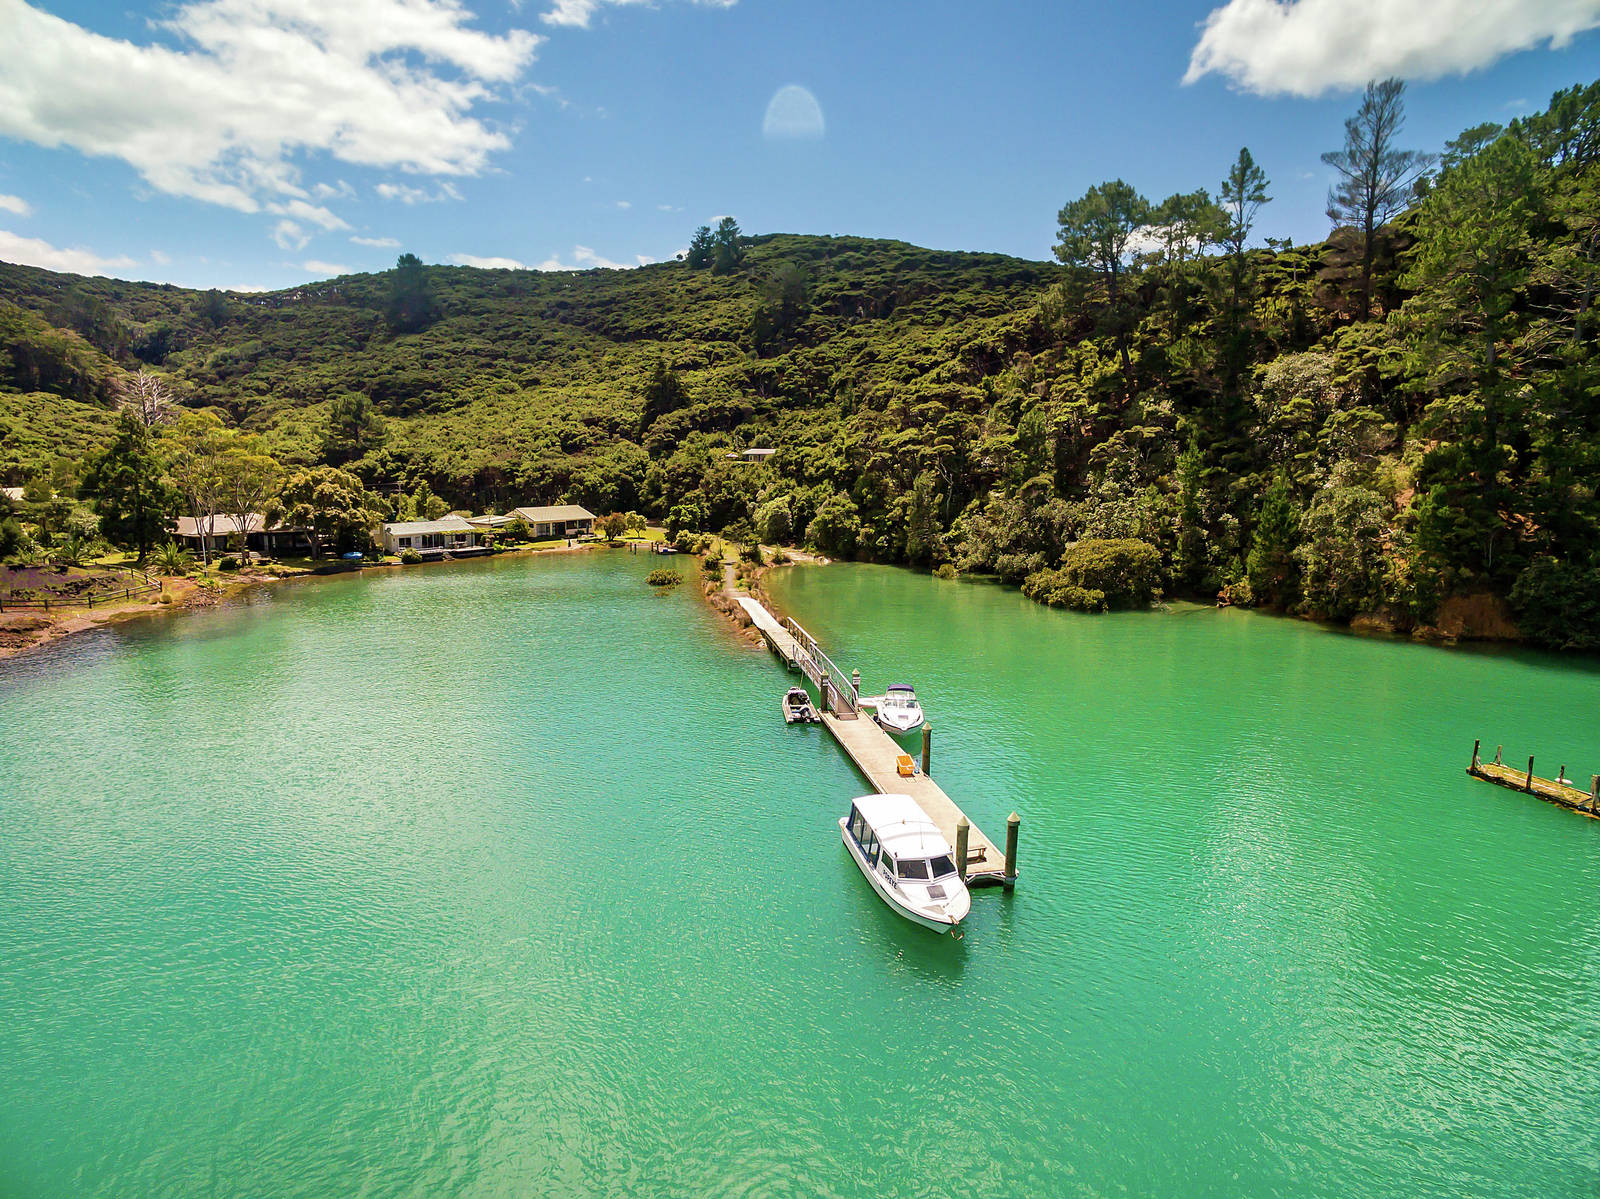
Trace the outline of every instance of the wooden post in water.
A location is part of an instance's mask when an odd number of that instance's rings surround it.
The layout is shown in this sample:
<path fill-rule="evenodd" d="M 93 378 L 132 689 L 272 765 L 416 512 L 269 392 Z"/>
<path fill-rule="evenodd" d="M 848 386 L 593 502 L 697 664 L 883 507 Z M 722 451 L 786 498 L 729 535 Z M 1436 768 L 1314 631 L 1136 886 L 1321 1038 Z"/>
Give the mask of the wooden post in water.
<path fill-rule="evenodd" d="M 1591 812 L 1600 812 L 1600 775 L 1592 775 L 1590 799 L 1589 807 Z"/>
<path fill-rule="evenodd" d="M 1020 818 L 1014 811 L 1008 816 L 1007 823 L 1005 861 L 1003 883 L 1008 888 L 1014 886 L 1017 874 L 1017 853 Z"/>
<path fill-rule="evenodd" d="M 1531 755 L 1528 762 L 1527 775 L 1524 790 L 1531 793 L 1532 789 L 1533 769 L 1534 759 Z"/>
<path fill-rule="evenodd" d="M 925 776 L 929 774 L 931 755 L 931 726 L 925 723 L 923 727 L 922 748 L 922 772 Z"/>
<path fill-rule="evenodd" d="M 968 868 L 967 864 L 970 826 L 966 818 L 963 816 L 958 819 L 956 826 L 956 844 L 955 848 L 959 877 L 965 884 Z"/>
<path fill-rule="evenodd" d="M 1471 762 L 1469 769 L 1469 773 L 1475 773 L 1479 764 L 1479 755 L 1481 739 L 1475 739 Z"/>
<path fill-rule="evenodd" d="M 1503 746 L 1497 745 L 1495 764 L 1500 766 L 1502 763 L 1502 752 Z"/>

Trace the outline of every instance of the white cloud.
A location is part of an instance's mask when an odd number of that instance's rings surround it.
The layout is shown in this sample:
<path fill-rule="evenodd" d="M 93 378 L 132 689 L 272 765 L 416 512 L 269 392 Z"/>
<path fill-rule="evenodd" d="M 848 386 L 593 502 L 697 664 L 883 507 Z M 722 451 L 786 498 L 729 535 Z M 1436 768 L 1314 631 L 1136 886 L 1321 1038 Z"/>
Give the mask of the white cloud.
<path fill-rule="evenodd" d="M 385 182 L 377 185 L 375 190 L 379 197 L 388 200 L 397 200 L 409 206 L 421 203 L 434 203 L 449 200 L 459 201 L 463 199 L 462 193 L 452 183 L 444 182 L 432 191 L 410 185 Z"/>
<path fill-rule="evenodd" d="M 653 0 L 553 0 L 553 6 L 541 16 L 541 20 L 550 25 L 584 28 L 588 28 L 592 17 L 605 5 L 631 5 L 650 4 Z M 690 0 L 694 4 L 704 7 L 731 8 L 738 0 Z"/>
<path fill-rule="evenodd" d="M 324 277 L 338 276 L 350 273 L 350 268 L 342 264 L 331 263 L 313 259 L 304 261 L 301 265 L 302 269 Z"/>
<path fill-rule="evenodd" d="M 506 257 L 485 257 L 461 253 L 449 255 L 449 262 L 456 265 L 487 269 L 509 269 L 522 270 L 529 269 L 526 264 L 518 260 Z"/>
<path fill-rule="evenodd" d="M 631 202 L 626 200 L 617 200 L 615 206 L 620 210 L 629 210 L 632 206 Z"/>
<path fill-rule="evenodd" d="M 802 86 L 791 84 L 778 88 L 768 103 L 763 122 L 763 135 L 769 139 L 796 140 L 814 140 L 825 136 L 825 123 L 822 110 L 814 95 Z"/>
<path fill-rule="evenodd" d="M 512 82 L 530 61 L 541 38 L 520 29 L 496 36 L 466 27 L 472 15 L 455 0 L 187 0 L 155 27 L 173 43 L 143 45 L 98 34 L 18 0 L 0 0 L 0 24 L 9 47 L 0 76 L 0 136 L 127 161 L 154 189 L 248 212 L 266 211 L 339 229 L 344 222 L 309 201 L 348 194 L 344 183 L 308 189 L 300 182 L 304 166 L 323 158 L 359 166 L 435 175 L 476 175 L 510 139 L 472 114 L 476 106 L 495 97 L 495 86 Z"/>
<path fill-rule="evenodd" d="M 668 204 L 657 204 L 657 210 L 666 213 L 676 213 L 684 211 L 681 206 L 675 206 Z"/>
<path fill-rule="evenodd" d="M 22 198 L 14 195 L 0 194 L 0 209 L 18 216 L 27 217 L 31 215 L 31 206 Z"/>
<path fill-rule="evenodd" d="M 125 256 L 105 257 L 84 248 L 59 248 L 39 239 L 23 237 L 0 229 L 0 261 L 34 266 L 56 271 L 87 275 L 104 275 L 110 270 L 122 270 L 136 265 L 136 261 Z"/>
<path fill-rule="evenodd" d="M 573 262 L 569 264 L 561 263 L 559 255 L 553 255 L 533 268 L 542 271 L 557 271 L 580 270 L 597 268 L 616 269 L 631 269 L 628 264 L 614 261 L 599 256 L 592 248 L 576 244 L 573 248 Z"/>
<path fill-rule="evenodd" d="M 169 254 L 159 250 L 152 249 L 149 256 L 152 262 L 157 265 L 170 265 L 172 260 Z"/>
<path fill-rule="evenodd" d="M 356 194 L 355 189 L 345 180 L 341 179 L 334 184 L 319 181 L 312 190 L 312 194 L 318 199 L 353 198 Z"/>
<path fill-rule="evenodd" d="M 1600 0 L 1231 0 L 1209 13 L 1183 80 L 1187 84 L 1216 72 L 1249 92 L 1316 96 L 1333 89 L 1358 88 L 1370 80 L 1393 76 L 1428 80 L 1477 70 L 1510 53 L 1545 45 L 1561 49 L 1576 35 L 1600 25 Z"/>
<path fill-rule="evenodd" d="M 272 238 L 279 247 L 286 250 L 300 250 L 310 241 L 310 237 L 297 222 L 286 219 L 278 222 L 272 229 Z"/>
<path fill-rule="evenodd" d="M 353 236 L 349 240 L 354 244 L 366 247 L 377 248 L 398 248 L 401 244 L 399 240 L 391 237 L 375 237 Z"/>

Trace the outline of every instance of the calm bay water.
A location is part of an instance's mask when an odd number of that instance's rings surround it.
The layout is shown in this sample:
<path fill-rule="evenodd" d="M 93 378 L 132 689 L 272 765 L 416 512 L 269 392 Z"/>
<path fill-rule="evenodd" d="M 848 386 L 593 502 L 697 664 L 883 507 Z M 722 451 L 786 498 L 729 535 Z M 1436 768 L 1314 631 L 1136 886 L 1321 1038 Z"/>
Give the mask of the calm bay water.
<path fill-rule="evenodd" d="M 734 639 L 687 589 L 659 598 L 641 584 L 653 559 L 598 555 L 462 564 L 282 588 L 225 609 L 102 632 L 0 667 L 0 1196 L 767 1194 L 1595 1196 L 1600 1179 L 1600 825 L 1464 776 L 1475 735 L 1583 779 L 1600 769 L 1600 669 L 1549 657 L 1434 651 L 1243 613 L 1202 610 L 1090 618 L 1044 610 L 1001 588 L 869 567 L 802 568 L 771 576 L 772 591 L 874 689 L 901 679 L 917 684 L 934 726 L 934 774 L 994 836 L 1012 808 L 1024 816 L 1019 889 L 978 893 L 965 943 L 936 938 L 889 915 L 844 856 L 834 821 L 861 784 L 822 731 L 781 725 L 782 669 Z"/>

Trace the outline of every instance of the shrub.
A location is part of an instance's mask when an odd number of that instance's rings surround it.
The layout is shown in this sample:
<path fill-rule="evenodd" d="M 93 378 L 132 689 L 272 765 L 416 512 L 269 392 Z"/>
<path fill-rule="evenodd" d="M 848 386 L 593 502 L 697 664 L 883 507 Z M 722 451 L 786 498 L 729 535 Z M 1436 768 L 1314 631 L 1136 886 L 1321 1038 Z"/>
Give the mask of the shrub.
<path fill-rule="evenodd" d="M 658 568 L 650 572 L 646 577 L 647 584 L 656 587 L 670 588 L 678 586 L 682 581 L 682 576 L 677 570 L 666 568 Z"/>
<path fill-rule="evenodd" d="M 1058 569 L 1033 571 L 1024 581 L 1023 592 L 1039 602 L 1086 611 L 1093 611 L 1146 606 L 1158 593 L 1160 554 L 1154 547 L 1135 538 L 1084 539 L 1066 546 Z"/>
<path fill-rule="evenodd" d="M 743 560 L 758 566 L 763 565 L 765 561 L 760 544 L 756 542 L 752 542 L 744 546 L 742 553 Z"/>
<path fill-rule="evenodd" d="M 1589 651 L 1600 648 L 1600 577 L 1600 567 L 1586 568 L 1547 556 L 1541 556 L 1533 560 L 1519 575 L 1510 593 L 1510 601 L 1521 631 L 1532 643 L 1551 648 Z"/>
<path fill-rule="evenodd" d="M 530 528 L 522 518 L 518 517 L 512 520 L 502 527 L 497 537 L 503 541 L 514 544 L 524 543 L 531 540 L 532 536 Z"/>
<path fill-rule="evenodd" d="M 171 605 L 174 601 L 172 593 L 162 591 L 156 598 L 156 602 L 163 605 Z"/>
<path fill-rule="evenodd" d="M 240 559 L 232 554 L 224 557 L 219 561 L 219 570 L 224 571 L 237 571 L 240 567 Z"/>
<path fill-rule="evenodd" d="M 958 578 L 959 572 L 953 563 L 945 562 L 932 571 L 934 577 L 944 580 L 953 580 Z"/>
<path fill-rule="evenodd" d="M 193 557 L 190 552 L 170 541 L 155 550 L 152 556 L 152 562 L 158 573 L 166 575 L 182 576 L 187 574 L 193 563 Z"/>
<path fill-rule="evenodd" d="M 406 565 L 417 564 L 422 561 L 422 556 L 414 549 L 407 547 L 401 551 L 399 557 L 401 563 Z"/>

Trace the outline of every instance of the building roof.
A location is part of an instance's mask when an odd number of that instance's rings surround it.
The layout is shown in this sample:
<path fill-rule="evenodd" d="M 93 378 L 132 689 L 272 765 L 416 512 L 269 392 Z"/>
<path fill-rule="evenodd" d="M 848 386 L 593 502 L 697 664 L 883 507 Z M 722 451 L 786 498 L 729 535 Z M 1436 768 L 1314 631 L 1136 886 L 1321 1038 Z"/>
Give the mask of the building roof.
<path fill-rule="evenodd" d="M 596 516 L 580 506 L 576 505 L 559 505 L 540 507 L 521 507 L 514 509 L 514 515 L 521 517 L 526 522 L 548 522 L 586 520 L 594 520 Z"/>
<path fill-rule="evenodd" d="M 878 839 L 897 859 L 929 857 L 952 852 L 941 832 L 910 796 L 896 794 L 881 795 L 875 794 L 856 798 L 854 805 L 874 831 Z"/>
<path fill-rule="evenodd" d="M 449 532 L 473 532 L 478 531 L 465 519 L 458 516 L 446 516 L 438 520 L 426 521 L 393 522 L 382 525 L 384 533 L 394 536 L 422 535 Z"/>
<path fill-rule="evenodd" d="M 469 516 L 465 518 L 472 526 L 479 528 L 500 528 L 518 518 L 511 514 L 483 514 L 485 515 Z"/>
<path fill-rule="evenodd" d="M 207 537 L 223 537 L 239 534 L 242 525 L 245 533 L 261 532 L 265 527 L 265 517 L 260 513 L 251 513 L 240 515 L 218 513 L 213 517 L 202 519 L 182 515 L 175 520 L 175 531 L 179 537 L 199 537 L 203 526 Z"/>
<path fill-rule="evenodd" d="M 21 502 L 24 497 L 24 488 L 20 487 L 0 487 L 0 491 L 9 499 L 15 502 Z"/>

